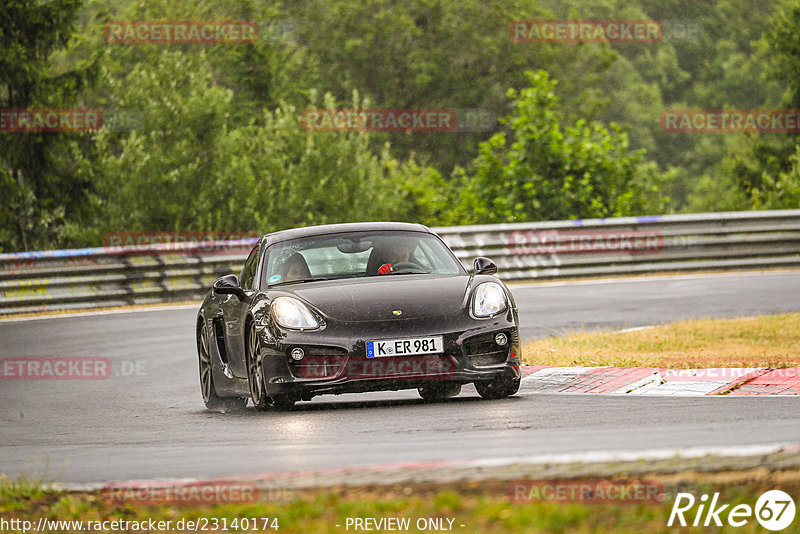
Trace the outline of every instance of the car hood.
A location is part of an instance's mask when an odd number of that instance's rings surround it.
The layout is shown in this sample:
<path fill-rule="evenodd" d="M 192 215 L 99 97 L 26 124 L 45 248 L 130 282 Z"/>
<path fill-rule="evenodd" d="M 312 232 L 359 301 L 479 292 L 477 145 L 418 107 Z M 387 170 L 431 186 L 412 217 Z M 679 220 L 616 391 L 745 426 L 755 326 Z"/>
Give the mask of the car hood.
<path fill-rule="evenodd" d="M 299 287 L 294 287 L 291 292 L 312 305 L 332 320 L 352 322 L 411 319 L 455 314 L 463 309 L 470 277 L 463 275 L 451 276 L 401 275 L 389 275 L 385 278 L 375 277 L 325 282 L 312 282 Z M 397 310 L 401 311 L 400 315 L 394 314 Z"/>

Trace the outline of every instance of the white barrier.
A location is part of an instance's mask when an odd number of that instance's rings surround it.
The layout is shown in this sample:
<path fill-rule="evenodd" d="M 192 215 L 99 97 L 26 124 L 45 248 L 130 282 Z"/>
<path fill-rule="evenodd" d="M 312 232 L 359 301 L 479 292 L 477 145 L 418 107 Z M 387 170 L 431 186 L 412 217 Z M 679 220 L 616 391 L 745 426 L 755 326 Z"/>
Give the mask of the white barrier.
<path fill-rule="evenodd" d="M 506 280 L 522 280 L 636 274 L 662 272 L 800 267 L 800 210 L 781 210 L 694 214 L 433 228 L 454 251 L 468 269 L 476 256 L 491 257 L 499 266 L 498 276 Z M 224 243 L 210 252 L 208 247 L 183 247 L 179 252 L 157 246 L 121 252 L 102 248 L 0 254 L 0 314 L 171 301 L 202 298 L 218 276 L 239 271 L 254 238 Z"/>

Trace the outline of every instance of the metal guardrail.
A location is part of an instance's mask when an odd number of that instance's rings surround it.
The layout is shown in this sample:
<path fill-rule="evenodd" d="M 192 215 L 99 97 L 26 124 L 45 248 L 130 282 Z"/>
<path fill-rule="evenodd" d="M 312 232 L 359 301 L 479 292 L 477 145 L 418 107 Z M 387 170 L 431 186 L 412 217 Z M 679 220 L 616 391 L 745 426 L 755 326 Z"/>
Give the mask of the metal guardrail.
<path fill-rule="evenodd" d="M 505 280 L 525 280 L 655 273 L 660 272 L 800 267 L 800 210 L 779 210 L 616 218 L 433 228 L 469 269 L 475 256 L 488 256 L 497 263 L 500 277 Z M 187 245 L 178 253 L 157 246 L 121 251 L 110 247 L 69 250 L 0 254 L 0 314 L 150 303 L 202 298 L 218 276 L 239 270 L 254 239 L 245 239 L 234 242 L 218 242 L 216 247 Z"/>
<path fill-rule="evenodd" d="M 499 269 L 499 276 L 506 280 L 524 280 L 637 274 L 661 272 L 774 268 L 779 267 L 800 267 L 800 210 L 780 210 L 673 215 L 452 227 L 435 229 L 462 260 L 482 255 L 494 259 Z"/>

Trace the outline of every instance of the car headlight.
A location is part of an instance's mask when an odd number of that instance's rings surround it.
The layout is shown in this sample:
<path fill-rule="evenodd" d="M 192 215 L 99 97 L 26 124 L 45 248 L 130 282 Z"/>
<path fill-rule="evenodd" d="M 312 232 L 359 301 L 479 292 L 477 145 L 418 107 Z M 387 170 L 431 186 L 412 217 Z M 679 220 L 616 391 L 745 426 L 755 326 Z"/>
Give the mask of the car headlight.
<path fill-rule="evenodd" d="M 489 317 L 497 314 L 507 309 L 507 303 L 505 293 L 501 286 L 495 282 L 486 282 L 478 286 L 474 293 L 472 308 L 473 314 L 477 317 Z"/>
<path fill-rule="evenodd" d="M 274 300 L 272 304 L 272 311 L 276 321 L 282 326 L 294 329 L 315 329 L 320 325 L 307 306 L 298 300 L 290 297 L 279 297 Z"/>

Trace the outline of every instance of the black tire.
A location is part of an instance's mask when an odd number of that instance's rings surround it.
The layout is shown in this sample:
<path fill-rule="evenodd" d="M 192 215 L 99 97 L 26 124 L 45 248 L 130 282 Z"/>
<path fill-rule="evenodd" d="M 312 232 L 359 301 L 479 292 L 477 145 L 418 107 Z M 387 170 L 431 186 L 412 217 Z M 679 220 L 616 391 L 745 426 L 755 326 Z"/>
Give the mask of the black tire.
<path fill-rule="evenodd" d="M 245 408 L 248 398 L 228 397 L 219 397 L 216 392 L 214 384 L 207 326 L 204 320 L 197 337 L 199 368 L 201 391 L 206 409 L 227 411 L 240 410 Z"/>
<path fill-rule="evenodd" d="M 508 397 L 517 393 L 520 385 L 520 377 L 513 378 L 499 378 L 487 381 L 476 381 L 475 384 L 476 389 L 480 396 L 485 399 L 498 399 Z"/>
<path fill-rule="evenodd" d="M 255 356 L 258 348 L 258 339 L 254 324 L 250 322 L 246 340 L 246 358 L 248 381 L 251 399 L 256 409 L 263 411 L 267 409 L 271 406 L 271 402 L 266 392 L 265 384 L 261 362 L 257 360 Z"/>
<path fill-rule="evenodd" d="M 418 392 L 422 399 L 429 402 L 433 402 L 456 396 L 461 392 L 462 385 L 458 383 L 446 383 L 439 383 L 428 386 L 418 388 Z"/>

